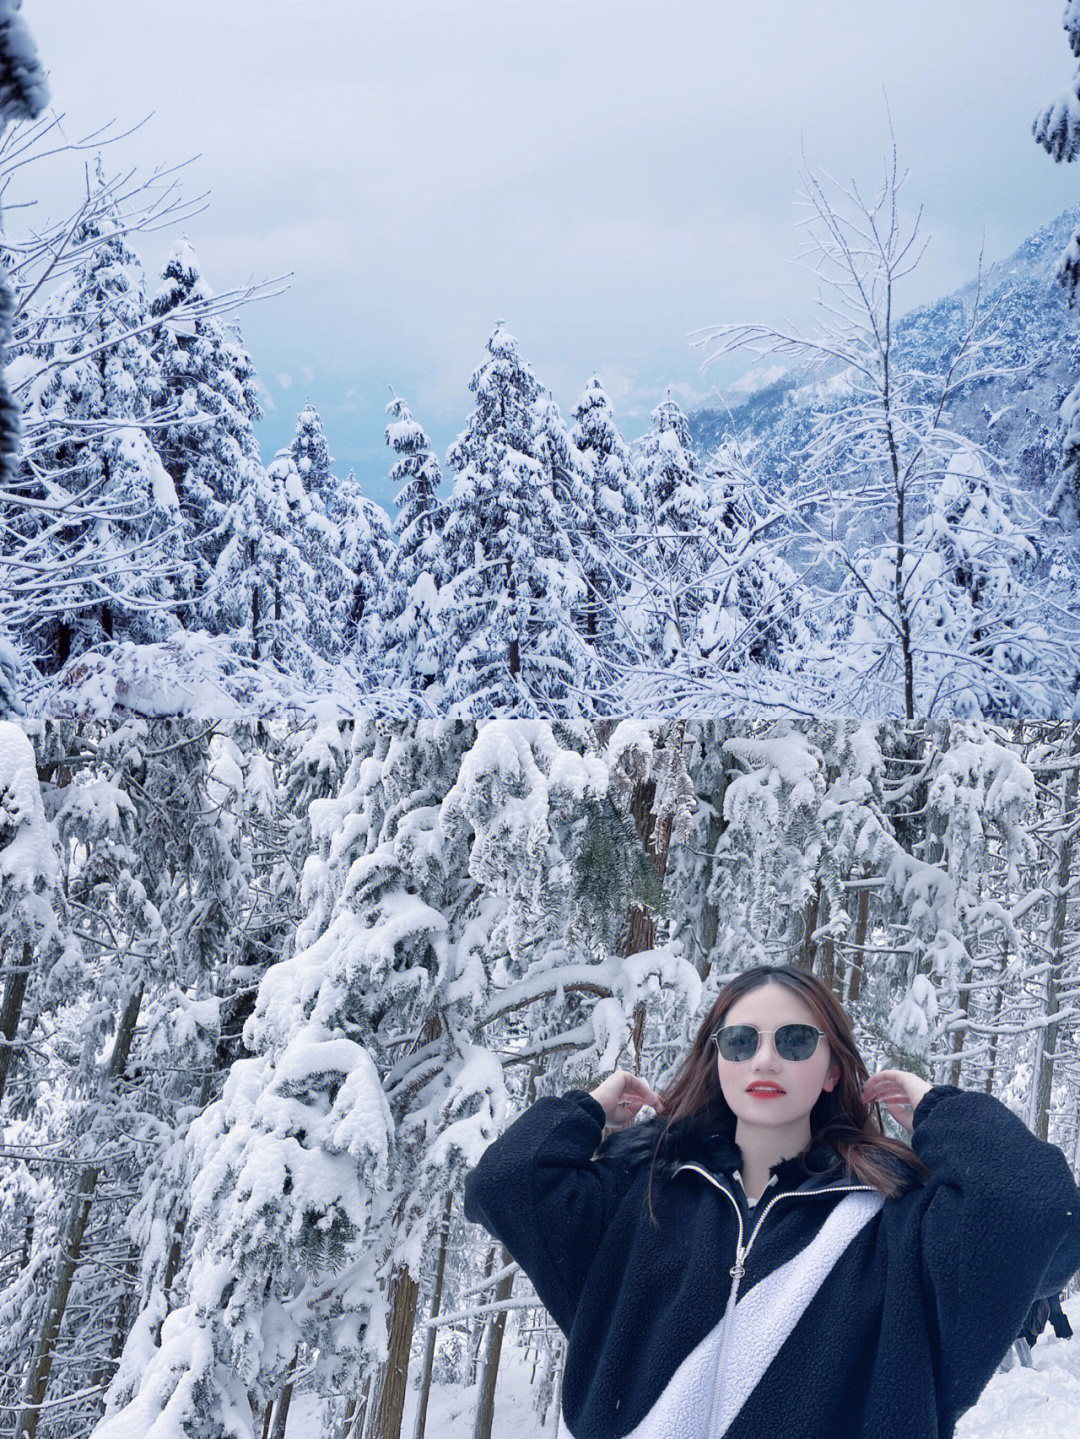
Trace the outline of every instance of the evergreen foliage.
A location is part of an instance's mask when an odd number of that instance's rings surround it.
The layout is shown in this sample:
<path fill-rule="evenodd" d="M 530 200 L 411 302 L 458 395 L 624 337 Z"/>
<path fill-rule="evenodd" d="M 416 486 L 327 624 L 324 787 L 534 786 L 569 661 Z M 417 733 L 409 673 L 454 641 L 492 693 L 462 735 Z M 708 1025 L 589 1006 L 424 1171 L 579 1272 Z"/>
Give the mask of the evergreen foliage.
<path fill-rule="evenodd" d="M 428 688 L 436 676 L 438 647 L 435 630 L 440 591 L 447 579 L 442 533 L 446 515 L 437 493 L 443 476 L 425 431 L 414 419 L 405 400 L 396 396 L 386 408 L 392 418 L 385 431 L 386 441 L 398 455 L 389 474 L 396 487 L 394 532 L 397 542 L 388 557 L 380 603 L 382 627 L 383 662 L 390 682 L 412 689 Z"/>
<path fill-rule="evenodd" d="M 581 599 L 583 586 L 570 542 L 564 497 L 576 482 L 565 463 L 553 414 L 540 408 L 540 385 L 519 353 L 516 340 L 500 324 L 487 341 L 487 357 L 469 380 L 476 402 L 467 428 L 450 448 L 447 462 L 456 475 L 443 540 L 451 577 L 441 593 L 437 660 L 449 702 L 462 714 L 509 712 L 531 714 L 581 702 L 584 659 L 580 643 L 569 621 Z"/>

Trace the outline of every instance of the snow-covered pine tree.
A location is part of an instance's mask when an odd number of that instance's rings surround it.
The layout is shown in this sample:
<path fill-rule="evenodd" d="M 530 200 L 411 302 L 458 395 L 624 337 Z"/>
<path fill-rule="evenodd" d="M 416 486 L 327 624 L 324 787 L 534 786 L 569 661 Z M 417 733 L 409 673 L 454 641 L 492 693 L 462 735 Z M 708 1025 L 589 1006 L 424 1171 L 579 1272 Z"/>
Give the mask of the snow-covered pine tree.
<path fill-rule="evenodd" d="M 630 604 L 643 658 L 660 667 L 675 666 L 692 673 L 700 672 L 703 648 L 698 619 L 708 600 L 707 579 L 716 547 L 711 534 L 709 499 L 702 481 L 700 460 L 693 446 L 686 415 L 669 393 L 652 412 L 652 425 L 638 443 L 638 460 L 646 526 L 651 536 Z"/>
<path fill-rule="evenodd" d="M 137 723 L 104 731 L 88 768 L 100 766 L 92 777 L 80 773 L 52 795 L 66 901 L 77 917 L 82 959 L 56 976 L 52 1006 L 56 1019 L 43 1038 L 47 1062 L 38 1093 L 43 1132 L 38 1138 L 45 1172 L 54 1182 L 40 1187 L 26 1263 L 40 1275 L 32 1300 L 15 1304 L 19 1322 L 4 1327 L 3 1341 L 8 1353 L 0 1372 L 18 1377 L 19 1429 L 35 1434 L 51 1385 L 57 1389 L 72 1421 L 82 1418 L 122 1314 L 133 1273 L 122 1225 L 128 1189 L 144 1160 L 153 1161 L 142 1103 L 153 1086 L 129 1083 L 127 1073 L 146 999 L 170 964 L 171 951 L 159 901 L 168 876 L 148 870 L 138 846 L 141 792 L 136 776 L 141 763 Z M 64 754 L 74 763 L 86 741 L 73 726 L 66 726 Z M 69 1346 L 65 1335 L 80 1327 L 88 1339 L 84 1346 Z M 17 1298 L 24 1278 L 21 1274 L 0 1304 Z M 49 1153 L 67 1161 L 52 1169 Z M 97 1308 L 88 1300 L 97 1291 Z"/>
<path fill-rule="evenodd" d="M 256 484 L 261 461 L 253 426 L 262 416 L 254 366 L 237 329 L 211 312 L 191 318 L 182 307 L 211 302 L 214 293 L 203 276 L 195 252 L 185 238 L 172 245 L 149 312 L 163 321 L 154 338 L 154 348 L 167 394 L 177 406 L 178 416 L 159 432 L 158 451 L 176 489 L 196 567 L 194 604 L 182 610 L 186 626 L 208 620 L 212 630 L 221 613 L 212 596 L 203 596 L 226 539 L 228 512 L 236 505 L 247 486 Z"/>
<path fill-rule="evenodd" d="M 389 475 L 397 487 L 395 498 L 397 513 L 393 526 L 398 541 L 387 562 L 384 588 L 379 600 L 383 667 L 387 685 L 412 690 L 428 689 L 436 678 L 437 668 L 434 628 L 439 592 L 447 577 L 442 535 L 445 514 L 437 492 L 442 478 L 438 460 L 422 427 L 415 421 L 405 400 L 397 396 L 385 407 L 392 418 L 385 431 L 386 441 L 398 455 Z"/>
<path fill-rule="evenodd" d="M 535 400 L 533 440 L 544 478 L 544 487 L 554 498 L 561 529 L 555 532 L 555 557 L 564 567 L 563 586 L 568 599 L 572 599 L 575 588 L 578 596 L 571 609 L 571 624 L 564 633 L 566 661 L 574 671 L 575 698 L 569 702 L 572 709 L 580 713 L 593 708 L 592 698 L 596 690 L 596 652 L 588 637 L 588 620 L 585 609 L 587 590 L 581 565 L 582 549 L 577 528 L 579 521 L 588 514 L 593 500 L 589 463 L 578 450 L 551 394 L 541 392 Z"/>
<path fill-rule="evenodd" d="M 306 597 L 308 608 L 307 621 L 312 647 L 327 665 L 340 661 L 345 653 L 345 636 L 340 622 L 343 598 L 352 592 L 353 574 L 342 553 L 342 535 L 336 523 L 328 517 L 320 489 L 311 490 L 296 461 L 293 445 L 279 451 L 268 471 L 268 478 L 281 486 L 292 525 L 293 541 L 310 577 L 312 590 Z M 318 484 L 325 488 L 329 482 L 331 497 L 337 482 L 329 474 L 321 475 L 314 469 L 313 456 L 301 456 L 308 474 L 314 473 Z"/>
<path fill-rule="evenodd" d="M 145 419 L 124 411 L 69 418 L 62 403 L 54 411 L 42 402 L 63 392 L 63 372 L 71 370 L 75 388 L 89 377 L 77 372 L 134 342 L 150 346 L 155 362 L 160 361 L 161 324 L 153 315 L 133 329 L 107 324 L 105 343 L 99 343 L 103 314 L 96 307 L 63 315 L 50 309 L 61 295 L 75 293 L 91 267 L 95 246 L 132 248 L 134 235 L 181 224 L 191 207 L 159 184 L 160 168 L 147 180 L 133 183 L 131 172 L 96 180 L 75 196 L 70 213 L 12 234 L 5 249 L 15 293 L 11 354 L 5 377 L 22 410 L 20 465 L 0 494 L 3 539 L 0 622 L 14 638 L 14 656 L 6 649 L 0 667 L 14 671 L 21 662 L 28 681 L 34 674 L 35 648 L 46 668 L 58 666 L 47 642 L 50 625 L 65 656 L 69 653 L 71 633 L 64 616 L 90 596 L 91 611 L 114 592 L 115 550 L 106 543 L 121 523 L 134 532 L 155 518 L 151 502 L 125 516 L 116 497 L 104 483 L 79 487 L 76 470 L 57 471 L 57 451 L 95 445 L 100 456 L 127 431 L 137 428 L 156 447 L 180 412 L 181 395 L 169 390 Z M 0 187 L 27 164 L 55 164 L 56 153 L 84 149 L 87 142 L 57 140 L 58 116 L 4 136 L 0 144 Z M 160 537 L 150 533 L 141 546 L 134 537 L 126 550 L 144 588 L 175 579 L 173 602 L 181 602 L 191 585 L 166 554 Z M 170 326 L 175 330 L 241 304 L 254 293 L 249 288 L 213 299 L 192 299 L 170 312 Z M 113 656 L 101 655 L 86 663 L 101 672 L 113 664 Z M 123 436 L 124 460 L 137 460 L 130 436 Z M 188 524 L 182 509 L 172 541 L 179 542 Z M 131 644 L 118 647 L 116 659 L 138 652 Z M 54 344 L 43 344 L 44 330 L 51 318 Z M 169 652 L 186 646 L 182 634 L 174 635 Z M 139 276 L 134 267 L 126 274 L 131 287 Z M 192 572 L 197 584 L 198 556 Z"/>
<path fill-rule="evenodd" d="M 711 557 L 705 585 L 705 600 L 698 621 L 701 650 L 708 657 L 711 682 L 716 684 L 722 674 L 736 674 L 759 667 L 771 671 L 796 670 L 814 635 L 810 596 L 783 555 L 784 536 L 769 532 L 760 492 L 737 445 L 731 441 L 717 449 L 703 464 L 703 485 L 708 499 L 707 528 Z"/>
<path fill-rule="evenodd" d="M 330 453 L 321 418 L 315 407 L 309 400 L 297 416 L 295 435 L 289 449 L 306 491 L 312 499 L 320 503 L 325 514 L 331 511 L 335 482 L 332 472 L 334 461 Z"/>
<path fill-rule="evenodd" d="M 1040 110 L 1032 121 L 1032 133 L 1036 141 L 1056 163 L 1073 161 L 1080 152 L 1080 65 L 1078 65 L 1068 88 Z M 1066 291 L 1070 308 L 1077 303 L 1077 288 L 1080 283 L 1080 233 L 1076 233 L 1060 257 L 1056 269 L 1056 278 Z M 1062 21 L 1073 56 L 1080 57 L 1080 4 L 1075 0 L 1066 0 Z"/>
<path fill-rule="evenodd" d="M 583 570 L 585 592 L 581 607 L 582 629 L 586 640 L 600 663 L 627 664 L 635 648 L 628 640 L 622 608 L 629 585 L 628 545 L 641 533 L 644 498 L 636 477 L 634 458 L 615 421 L 606 392 L 595 374 L 588 382 L 576 408 L 571 437 L 587 466 L 590 501 L 574 518 L 571 531 Z"/>
<path fill-rule="evenodd" d="M 99 520 L 90 537 L 83 584 L 77 571 L 66 576 L 53 603 L 28 624 L 24 637 L 34 646 L 45 669 L 59 669 L 68 658 L 103 640 L 126 638 L 142 641 L 164 638 L 177 627 L 172 607 L 191 590 L 192 575 L 175 487 L 155 447 L 157 433 L 146 424 L 165 403 L 165 387 L 147 330 L 151 318 L 139 259 L 126 240 L 124 219 L 111 200 L 82 223 L 73 242 L 83 258 L 45 302 L 32 340 L 21 343 L 18 356 L 23 370 L 37 363 L 42 375 L 30 392 L 27 420 L 52 432 L 51 442 L 39 437 L 32 480 L 53 500 L 68 495 L 77 506 L 91 495 L 101 502 Z M 72 538 L 43 512 L 19 515 L 18 543 L 33 542 L 27 525 L 48 530 L 41 542 L 43 558 L 62 553 Z M 99 192 L 107 188 L 99 159 L 95 183 Z"/>
<path fill-rule="evenodd" d="M 319 581 L 308 556 L 310 536 L 303 531 L 311 508 L 290 455 L 285 450 L 265 469 L 253 467 L 222 523 L 224 543 L 211 576 L 211 588 L 202 606 L 216 632 L 226 633 L 251 660 L 310 684 L 321 670 L 316 631 Z"/>
<path fill-rule="evenodd" d="M 565 511 L 552 488 L 552 475 L 539 456 L 536 437 L 539 384 L 518 350 L 517 340 L 499 324 L 487 341 L 487 357 L 469 380 L 477 402 L 466 429 L 449 449 L 448 465 L 456 474 L 444 533 L 449 579 L 440 594 L 437 665 L 446 678 L 446 698 L 456 714 L 488 714 L 499 711 L 533 714 L 575 702 L 581 676 L 569 618 L 580 597 L 580 579 L 572 562 Z"/>
<path fill-rule="evenodd" d="M 391 1240 L 421 1242 L 426 1228 L 426 1200 L 417 1195 L 405 1216 L 406 1173 L 423 1173 L 428 1197 L 445 1178 L 444 1165 L 469 1162 L 479 1153 L 481 1116 L 464 1114 L 472 1089 L 454 1082 L 475 1055 L 441 1024 L 428 1024 L 439 1009 L 448 956 L 445 914 L 458 902 L 451 875 L 464 873 L 465 853 L 444 849 L 437 835 L 439 793 L 451 785 L 467 735 L 462 726 L 416 728 L 373 724 L 357 728 L 347 771 L 337 792 L 309 803 L 314 851 L 304 866 L 301 900 L 305 911 L 293 953 L 266 972 L 245 1034 L 249 1055 L 234 1062 L 223 1095 L 192 1130 L 191 1147 L 198 1178 L 192 1190 L 190 1302 L 166 1321 L 140 1387 L 113 1420 L 118 1432 L 135 1417 L 193 1423 L 237 1407 L 249 1425 L 291 1386 L 295 1357 L 302 1353 L 309 1384 L 326 1393 L 357 1392 L 362 1370 L 385 1356 Z M 406 1056 L 422 1045 L 428 1062 L 420 1085 Z M 411 1081 L 397 1087 L 395 1065 Z M 115 1432 L 107 1422 L 98 1439 Z"/>
<path fill-rule="evenodd" d="M 383 508 L 366 496 L 352 470 L 336 485 L 330 517 L 340 533 L 340 560 L 346 572 L 345 581 L 336 601 L 333 621 L 335 632 L 341 637 L 342 655 L 374 683 L 378 673 L 378 660 L 382 649 L 380 604 L 386 585 L 386 571 L 395 550 L 390 520 Z"/>

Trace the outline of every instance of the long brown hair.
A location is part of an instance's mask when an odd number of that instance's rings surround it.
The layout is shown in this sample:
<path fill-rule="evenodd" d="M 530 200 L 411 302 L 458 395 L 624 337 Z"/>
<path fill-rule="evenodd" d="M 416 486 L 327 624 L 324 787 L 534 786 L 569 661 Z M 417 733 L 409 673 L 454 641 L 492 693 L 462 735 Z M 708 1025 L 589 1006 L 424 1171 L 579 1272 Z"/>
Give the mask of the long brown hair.
<path fill-rule="evenodd" d="M 656 1225 L 652 1204 L 653 1174 L 658 1156 L 674 1123 L 684 1130 L 700 1129 L 734 1141 L 737 1118 L 723 1096 L 711 1037 L 730 1008 L 743 995 L 771 981 L 793 990 L 813 1012 L 819 1028 L 825 1032 L 831 1055 L 840 1065 L 840 1079 L 830 1091 L 823 1090 L 810 1112 L 811 1145 L 824 1142 L 835 1148 L 859 1182 L 872 1185 L 890 1199 L 904 1193 L 910 1184 L 881 1158 L 886 1152 L 912 1168 L 912 1185 L 916 1175 L 927 1179 L 930 1171 L 906 1143 L 885 1135 L 879 1109 L 868 1106 L 861 1092 L 870 1072 L 856 1047 L 850 1017 L 832 992 L 810 974 L 788 965 L 757 965 L 736 975 L 720 992 L 702 1021 L 689 1051 L 669 1084 L 659 1091 L 667 1122 L 661 1129 L 654 1150 L 647 1191 L 649 1216 Z"/>

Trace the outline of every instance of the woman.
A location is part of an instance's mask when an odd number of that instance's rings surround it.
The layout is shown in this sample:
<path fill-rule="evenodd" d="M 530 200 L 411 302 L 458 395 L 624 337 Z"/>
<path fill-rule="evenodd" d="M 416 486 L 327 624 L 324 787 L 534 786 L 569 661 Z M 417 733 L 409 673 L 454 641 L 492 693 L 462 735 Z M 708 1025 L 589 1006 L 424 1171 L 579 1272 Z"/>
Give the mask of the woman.
<path fill-rule="evenodd" d="M 894 1069 L 870 1076 L 854 1045 L 850 1018 L 829 990 L 799 969 L 760 965 L 737 976 L 717 995 L 681 1067 L 659 1095 L 638 1077 L 619 1070 L 593 1089 L 540 1098 L 488 1148 L 465 1182 L 465 1215 L 504 1242 L 569 1340 L 561 1401 L 572 1439 L 763 1439 L 945 1439 L 991 1378 L 1036 1297 L 1058 1292 L 1080 1265 L 1080 1194 L 1062 1152 L 1035 1137 L 999 1100 Z M 881 1104 L 912 1134 L 911 1146 L 883 1135 Z M 658 1111 L 653 1119 L 632 1122 L 645 1105 Z"/>

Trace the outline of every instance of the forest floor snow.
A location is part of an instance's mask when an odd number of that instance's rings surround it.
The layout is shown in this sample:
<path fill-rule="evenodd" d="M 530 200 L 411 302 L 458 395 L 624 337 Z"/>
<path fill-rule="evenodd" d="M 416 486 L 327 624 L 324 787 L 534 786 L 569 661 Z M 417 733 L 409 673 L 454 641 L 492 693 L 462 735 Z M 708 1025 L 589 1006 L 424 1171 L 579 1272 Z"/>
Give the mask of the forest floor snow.
<path fill-rule="evenodd" d="M 996 1373 L 974 1408 L 962 1417 L 954 1439 L 1080 1439 L 1080 1293 L 1063 1304 L 1074 1333 L 1072 1340 L 1058 1340 L 1048 1326 L 1032 1350 L 1033 1368 L 1022 1367 L 1017 1361 L 1009 1371 Z M 569 1439 L 564 1419 L 556 1420 L 554 1401 L 549 1407 L 546 1424 L 541 1427 L 533 1407 L 529 1380 L 532 1363 L 514 1362 L 517 1351 L 506 1345 L 495 1397 L 493 1439 L 555 1439 Z M 425 1428 L 428 1439 L 471 1439 L 478 1387 L 434 1386 L 431 1391 Z M 319 1402 L 311 1396 L 296 1396 L 290 1409 L 286 1439 L 322 1439 Z M 402 1439 L 410 1439 L 414 1431 L 417 1389 L 410 1383 L 401 1431 Z"/>

